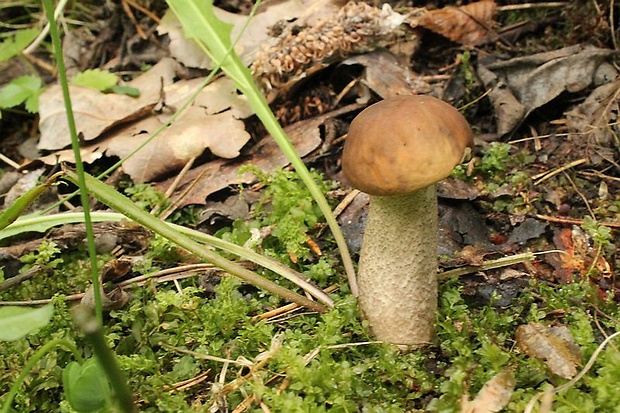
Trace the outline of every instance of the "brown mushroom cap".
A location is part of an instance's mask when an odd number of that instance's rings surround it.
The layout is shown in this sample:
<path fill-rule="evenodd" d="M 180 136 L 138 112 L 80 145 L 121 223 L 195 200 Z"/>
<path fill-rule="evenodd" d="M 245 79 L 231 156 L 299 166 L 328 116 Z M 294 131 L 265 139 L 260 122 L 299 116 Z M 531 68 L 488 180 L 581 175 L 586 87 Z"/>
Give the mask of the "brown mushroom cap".
<path fill-rule="evenodd" d="M 393 195 L 409 193 L 433 184 L 449 176 L 454 167 L 462 161 L 466 148 L 473 146 L 473 134 L 468 123 L 458 110 L 442 100 L 427 95 L 415 95 L 390 98 L 372 105 L 361 112 L 351 123 L 344 149 L 342 160 L 343 171 L 352 186 L 371 195 Z"/>

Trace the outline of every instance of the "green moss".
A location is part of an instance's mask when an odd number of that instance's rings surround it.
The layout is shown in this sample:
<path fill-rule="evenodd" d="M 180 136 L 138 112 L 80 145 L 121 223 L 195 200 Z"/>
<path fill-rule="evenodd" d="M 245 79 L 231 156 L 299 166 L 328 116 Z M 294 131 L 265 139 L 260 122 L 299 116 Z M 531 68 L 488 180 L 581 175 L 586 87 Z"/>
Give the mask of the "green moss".
<path fill-rule="evenodd" d="M 477 302 L 465 294 L 458 279 L 441 283 L 435 340 L 429 348 L 403 355 L 391 346 L 374 343 L 359 315 L 355 301 L 347 292 L 333 292 L 336 308 L 324 314 L 294 313 L 267 320 L 254 318 L 282 304 L 279 299 L 227 276 L 211 280 L 215 292 L 206 292 L 197 278 L 178 281 L 180 290 L 171 284 L 153 284 L 126 289 L 133 296 L 125 308 L 113 311 L 105 317 L 106 338 L 127 375 L 141 412 L 205 412 L 216 398 L 231 411 L 252 394 L 275 412 L 399 412 L 406 411 L 457 412 L 464 394 L 474 396 L 491 377 L 509 368 L 516 378 L 516 390 L 506 411 L 521 412 L 532 397 L 546 388 L 566 382 L 549 372 L 544 362 L 530 358 L 517 349 L 513 336 L 518 325 L 534 322 L 567 325 L 586 358 L 593 354 L 603 337 L 598 325 L 608 334 L 620 328 L 618 306 L 612 301 L 598 301 L 596 291 L 586 282 L 557 286 L 534 280 L 506 309 Z M 251 242 L 253 233 L 284 219 L 290 206 L 298 206 L 302 214 L 293 214 L 289 226 L 301 225 L 297 234 L 311 234 L 325 246 L 322 256 L 299 261 L 296 267 L 320 286 L 344 283 L 342 272 L 328 249 L 332 243 L 317 236 L 316 228 L 321 219 L 313 208 L 305 206 L 306 195 L 293 175 L 285 174 L 265 182 L 276 186 L 255 210 L 251 222 L 238 221 L 223 236 L 243 244 Z M 577 386 L 555 397 L 552 411 L 614 411 L 620 360 L 615 349 L 607 347 Z M 65 337 L 75 341 L 87 357 L 91 354 L 73 325 L 65 303 L 56 298 L 56 311 L 51 324 L 29 338 L 0 346 L 0 393 L 5 393 L 29 357 L 51 337 Z M 73 358 L 60 350 L 45 357 L 19 394 L 14 407 L 19 411 L 63 411 L 61 382 L 62 368 Z M 88 277 L 82 251 L 61 255 L 49 244 L 39 257 L 28 257 L 26 261 L 57 262 L 54 278 L 47 283 L 33 282 L 10 291 L 11 295 L 39 297 L 86 288 Z M 257 239 L 253 247 L 289 260 L 290 247 L 308 248 L 298 235 L 279 238 L 272 234 L 266 239 Z M 176 260 L 175 247 L 154 237 L 142 271 L 154 270 L 153 262 Z M 268 355 L 270 360 L 251 374 L 249 368 L 232 363 L 225 369 L 222 362 L 186 354 L 175 347 L 210 356 L 247 362 L 251 367 Z M 207 372 L 207 379 L 184 390 L 171 391 L 174 385 Z M 220 396 L 221 386 L 247 374 L 240 386 Z M 587 228 L 603 242 L 608 239 L 597 224 Z M 607 315 L 594 322 L 595 306 Z M 249 411 L 261 412 L 255 403 Z"/>
<path fill-rule="evenodd" d="M 265 187 L 263 191 L 259 202 L 252 207 L 252 220 L 248 222 L 238 221 L 233 224 L 232 228 L 220 231 L 217 235 L 229 241 L 244 245 L 262 249 L 266 255 L 272 256 L 285 263 L 292 264 L 310 259 L 312 254 L 308 242 L 309 235 L 315 231 L 318 224 L 324 222 L 321 211 L 314 201 L 308 189 L 304 186 L 296 173 L 292 171 L 281 170 L 271 174 L 267 174 L 255 168 L 245 168 L 242 172 L 249 171 L 253 172 Z M 312 172 L 313 178 L 320 184 L 320 188 L 324 193 L 333 188 L 334 184 L 323 180 L 320 174 Z M 268 229 L 265 237 L 257 237 L 257 229 Z"/>

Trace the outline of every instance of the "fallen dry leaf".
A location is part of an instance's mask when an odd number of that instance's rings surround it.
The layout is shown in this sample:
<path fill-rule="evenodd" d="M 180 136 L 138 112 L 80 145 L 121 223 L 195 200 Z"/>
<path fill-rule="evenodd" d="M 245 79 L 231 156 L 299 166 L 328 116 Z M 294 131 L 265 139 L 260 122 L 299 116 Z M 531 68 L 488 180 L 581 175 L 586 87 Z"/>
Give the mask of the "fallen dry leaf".
<path fill-rule="evenodd" d="M 515 335 L 517 345 L 531 357 L 545 361 L 548 368 L 552 373 L 566 379 L 572 379 L 577 373 L 577 366 L 581 364 L 581 352 L 578 346 L 574 342 L 573 338 L 566 326 L 554 326 L 550 327 L 536 323 L 518 326 Z"/>
<path fill-rule="evenodd" d="M 539 239 L 545 232 L 548 226 L 548 224 L 543 221 L 538 220 L 533 218 L 526 218 L 523 222 L 518 225 L 511 233 L 507 241 L 506 240 L 507 244 L 519 244 L 523 245 L 528 241 L 534 239 Z"/>
<path fill-rule="evenodd" d="M 487 382 L 481 389 L 473 401 L 464 400 L 461 413 L 491 413 L 498 412 L 507 406 L 514 391 L 516 381 L 510 369 L 506 369 L 496 375 Z"/>
<path fill-rule="evenodd" d="M 216 156 L 223 158 L 233 158 L 239 155 L 241 149 L 248 141 L 250 137 L 241 118 L 249 117 L 253 113 L 244 96 L 238 94 L 233 81 L 227 78 L 219 78 L 201 91 L 192 105 L 186 109 L 184 113 L 123 164 L 123 169 L 136 182 L 146 182 L 151 181 L 165 174 L 179 170 L 191 159 L 200 156 L 207 148 Z M 168 121 L 172 114 L 164 108 L 158 115 L 149 111 L 148 115 L 123 127 L 117 127 L 113 132 L 92 144 L 82 146 L 83 160 L 87 163 L 102 156 L 102 154 L 124 158 L 140 146 Z M 204 79 L 193 79 L 188 81 L 180 81 L 165 88 L 165 99 L 166 107 L 175 108 L 180 107 L 201 84 Z M 41 158 L 45 163 L 53 164 L 59 161 L 74 162 L 73 151 L 65 150 Z"/>
<path fill-rule="evenodd" d="M 554 276 L 560 283 L 568 283 L 574 280 L 575 275 L 582 274 L 586 268 L 585 259 L 589 247 L 585 232 L 579 227 L 575 226 L 572 230 L 569 228 L 562 228 L 554 231 L 553 241 L 556 249 L 563 253 L 551 254 L 545 259 L 554 267 Z"/>
<path fill-rule="evenodd" d="M 269 172 L 288 165 L 289 161 L 272 138 L 268 136 L 262 140 L 246 154 L 234 161 L 221 159 L 210 162 L 192 169 L 181 179 L 173 200 L 178 203 L 177 208 L 192 204 L 205 204 L 207 196 L 230 185 L 235 185 L 254 182 L 257 178 L 251 173 L 239 174 L 239 167 L 246 165 L 253 165 L 264 171 Z M 285 129 L 298 154 L 302 157 L 308 154 L 322 144 L 320 126 L 328 119 L 359 109 L 362 105 L 353 104 L 320 116 L 291 125 Z M 164 193 L 175 179 L 171 178 L 158 184 L 157 188 Z M 176 201 L 180 196 L 182 200 Z"/>
<path fill-rule="evenodd" d="M 493 105 L 495 118 L 497 123 L 497 135 L 502 136 L 510 132 L 526 117 L 528 110 L 524 105 L 520 103 L 511 90 L 507 86 L 505 81 L 501 80 L 492 72 L 483 65 L 479 65 L 477 70 L 478 76 L 481 81 L 490 91 L 488 95 Z"/>
<path fill-rule="evenodd" d="M 589 45 L 575 45 L 555 51 L 515 58 L 509 60 L 490 63 L 484 59 L 480 59 L 478 73 L 485 87 L 492 88 L 490 97 L 494 104 L 498 125 L 498 134 L 502 135 L 511 131 L 532 111 L 551 101 L 565 91 L 573 93 L 584 90 L 592 84 L 596 71 L 607 58 L 617 52 L 612 50 L 599 48 Z"/>
<path fill-rule="evenodd" d="M 242 121 L 235 118 L 228 112 L 206 116 L 203 109 L 194 107 L 187 110 L 183 116 L 162 132 L 123 164 L 123 171 L 129 175 L 135 182 L 148 182 L 154 180 L 164 174 L 179 170 L 191 159 L 200 156 L 208 147 L 213 154 L 223 158 L 233 158 L 239 155 L 239 151 L 250 138 Z M 122 129 L 112 138 L 102 144 L 98 149 L 105 149 L 106 154 L 124 158 L 151 136 L 165 122 L 157 117 L 151 117 L 136 124 Z"/>
<path fill-rule="evenodd" d="M 580 141 L 586 141 L 587 154 L 591 159 L 599 155 L 599 150 L 610 159 L 614 159 L 616 152 L 617 138 L 620 134 L 620 128 L 618 121 L 620 94 L 620 79 L 602 85 L 592 91 L 585 101 L 566 113 L 567 124 L 571 131 L 571 137 Z"/>
<path fill-rule="evenodd" d="M 118 94 L 107 94 L 88 88 L 70 86 L 70 92 L 77 131 L 84 141 L 91 141 L 113 127 L 141 116 L 149 112 L 160 99 L 161 88 L 172 84 L 176 62 L 171 59 L 164 59 L 151 69 L 126 85 L 140 90 L 140 97 L 136 98 Z M 39 126 L 41 134 L 38 146 L 39 150 L 59 150 L 69 146 L 71 142 L 64 105 L 62 92 L 59 85 L 54 85 L 43 92 L 39 98 L 40 114 Z"/>
<path fill-rule="evenodd" d="M 190 159 L 200 156 L 207 148 L 216 156 L 229 159 L 238 156 L 240 150 L 250 139 L 243 122 L 239 118 L 248 116 L 252 113 L 244 97 L 236 93 L 236 89 L 233 82 L 227 78 L 221 78 L 207 86 L 199 95 L 193 105 L 189 108 L 167 128 L 123 164 L 123 170 L 137 182 L 146 182 L 151 181 L 164 174 L 181 169 Z M 148 138 L 168 120 L 171 115 L 162 113 L 134 123 L 120 130 L 114 135 L 99 143 L 99 150 L 109 155 L 123 158 L 128 155 Z M 178 82 L 167 91 L 166 103 L 177 108 L 198 86 L 202 79 Z"/>
<path fill-rule="evenodd" d="M 463 45 L 473 47 L 487 40 L 489 36 L 493 33 L 494 19 L 497 6 L 494 1 L 481 1 L 458 7 L 449 6 L 441 9 L 426 11 L 420 14 L 412 16 L 409 20 L 409 25 L 423 27 L 447 38 Z"/>
<path fill-rule="evenodd" d="M 358 64 L 365 67 L 361 82 L 384 99 L 391 97 L 402 95 L 421 94 L 426 94 L 430 92 L 432 88 L 428 83 L 418 80 L 418 76 L 408 68 L 401 66 L 395 56 L 390 52 L 381 50 L 352 57 L 347 59 L 342 62 L 343 65 L 351 65 Z"/>

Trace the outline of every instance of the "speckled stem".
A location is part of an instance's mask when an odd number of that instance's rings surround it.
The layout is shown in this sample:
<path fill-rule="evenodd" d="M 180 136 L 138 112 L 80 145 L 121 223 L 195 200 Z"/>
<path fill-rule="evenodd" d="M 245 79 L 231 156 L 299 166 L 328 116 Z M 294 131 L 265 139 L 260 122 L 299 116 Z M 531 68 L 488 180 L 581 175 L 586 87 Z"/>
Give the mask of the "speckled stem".
<path fill-rule="evenodd" d="M 359 292 L 359 302 L 364 317 L 369 322 L 372 333 L 380 340 L 411 348 L 419 347 L 429 343 L 434 331 L 435 314 L 437 307 L 437 237 L 438 217 L 436 189 L 434 185 L 407 195 L 387 196 L 371 196 L 369 216 L 366 225 L 358 272 Z"/>

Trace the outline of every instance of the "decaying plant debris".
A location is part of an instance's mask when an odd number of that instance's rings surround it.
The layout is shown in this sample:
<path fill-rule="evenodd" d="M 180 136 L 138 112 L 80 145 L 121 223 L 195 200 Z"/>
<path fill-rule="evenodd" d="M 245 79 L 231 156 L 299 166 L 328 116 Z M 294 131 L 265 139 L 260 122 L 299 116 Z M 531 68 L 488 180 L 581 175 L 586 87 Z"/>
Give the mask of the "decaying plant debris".
<path fill-rule="evenodd" d="M 215 15 L 230 26 L 236 52 L 251 71 L 298 152 L 326 181 L 321 188 L 332 201 L 352 252 L 358 253 L 368 208 L 368 197 L 351 190 L 341 171 L 340 157 L 351 119 L 368 105 L 398 95 L 422 94 L 437 97 L 460 109 L 476 133 L 473 157 L 438 185 L 440 292 L 435 337 L 427 348 L 406 355 L 376 341 L 361 321 L 330 238 L 310 197 L 230 79 L 218 75 L 189 105 L 183 117 L 166 124 L 216 66 L 195 42 L 186 40 L 181 24 L 163 2 L 125 0 L 98 6 L 81 4 L 65 10 L 64 55 L 71 75 L 89 69 L 106 69 L 119 75 L 118 85 L 138 89 L 139 97 L 70 85 L 84 162 L 94 175 L 141 146 L 107 181 L 138 205 L 174 222 L 199 229 L 282 261 L 328 294 L 336 309 L 320 315 L 270 296 L 203 263 L 194 256 L 128 221 L 95 224 L 99 257 L 109 273 L 122 262 L 118 278 L 104 279 L 107 339 L 128 375 L 140 411 L 470 411 L 607 411 L 616 408 L 618 355 L 605 339 L 620 329 L 617 232 L 620 225 L 620 146 L 618 120 L 620 89 L 617 6 L 608 2 L 523 3 L 486 1 L 463 3 L 360 2 L 293 0 L 262 3 L 246 27 L 251 1 L 218 1 Z M 36 30 L 15 37 L 10 26 L 0 28 L 5 40 L 0 46 L 0 151 L 6 164 L 0 183 L 4 208 L 55 172 L 60 162 L 74 162 L 52 55 L 35 40 L 39 18 L 10 2 L 0 13 L 3 21 L 29 25 Z M 1 304 L 53 304 L 56 312 L 49 325 L 0 351 L 0 394 L 6 393 L 20 370 L 49 337 L 67 337 L 88 349 L 70 319 L 68 306 L 92 293 L 85 272 L 83 225 L 77 223 L 0 239 Z M 42 360 L 13 405 L 20 411 L 60 411 L 66 408 L 59 379 L 71 356 L 59 351 Z M 74 205 L 56 202 L 73 189 L 61 183 L 31 206 L 31 211 L 67 212 Z M 2 62 L 22 39 L 32 39 L 33 46 Z M 38 117 L 28 113 L 38 100 Z M 105 209 L 93 201 L 92 210 Z M 162 134 L 146 142 L 160 128 Z"/>

